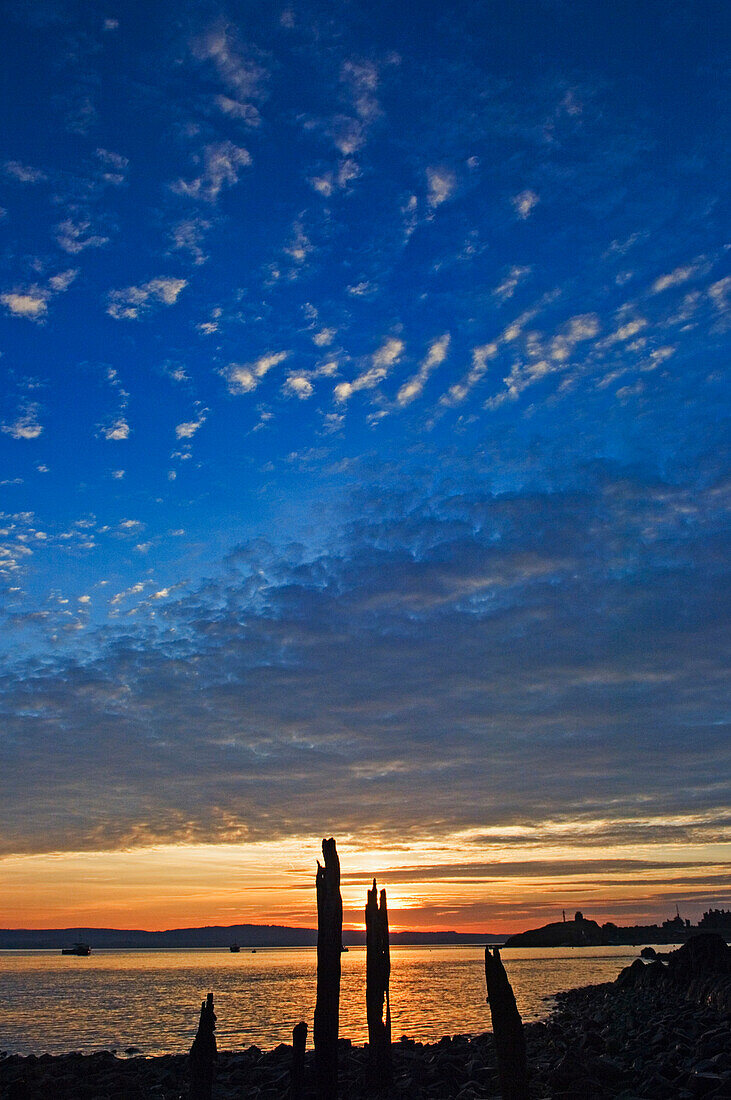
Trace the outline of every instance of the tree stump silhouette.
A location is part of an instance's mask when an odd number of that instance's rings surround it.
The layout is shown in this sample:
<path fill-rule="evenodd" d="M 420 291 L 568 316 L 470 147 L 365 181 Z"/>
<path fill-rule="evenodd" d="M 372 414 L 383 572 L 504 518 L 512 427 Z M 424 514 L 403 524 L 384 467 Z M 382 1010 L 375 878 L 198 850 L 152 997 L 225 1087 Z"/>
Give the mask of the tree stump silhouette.
<path fill-rule="evenodd" d="M 522 1021 L 517 1008 L 515 997 L 497 947 L 492 955 L 489 948 L 485 948 L 485 968 L 487 991 L 487 1000 L 490 1006 L 501 1091 L 503 1100 L 528 1100 L 528 1079 L 525 1038 Z"/>
<path fill-rule="evenodd" d="M 336 1100 L 338 1089 L 338 1070 L 337 1047 L 338 1042 L 342 939 L 342 900 L 340 890 L 340 865 L 334 838 L 322 840 L 324 866 L 317 864 L 316 883 L 318 922 L 317 955 L 317 990 L 313 1032 L 318 1096 L 322 1100 Z"/>
<path fill-rule="evenodd" d="M 305 1093 L 305 1054 L 307 1034 L 307 1023 L 303 1021 L 294 1026 L 293 1032 L 293 1047 L 291 1069 L 290 1100 L 303 1100 Z"/>
<path fill-rule="evenodd" d="M 217 1049 L 214 1031 L 216 1020 L 212 993 L 208 993 L 206 1001 L 202 1002 L 198 1029 L 190 1051 L 189 1059 L 190 1071 L 190 1100 L 211 1100 L 213 1087 L 214 1067 L 217 1056 Z"/>
<path fill-rule="evenodd" d="M 393 1076 L 391 1052 L 391 1025 L 389 996 L 390 952 L 386 891 L 381 889 L 379 906 L 376 881 L 374 877 L 372 889 L 368 891 L 365 911 L 366 931 L 366 1000 L 369 1041 L 368 1064 L 368 1078 L 370 1085 L 378 1089 L 385 1089 L 391 1084 Z M 383 1016 L 385 1002 L 385 1022 Z"/>

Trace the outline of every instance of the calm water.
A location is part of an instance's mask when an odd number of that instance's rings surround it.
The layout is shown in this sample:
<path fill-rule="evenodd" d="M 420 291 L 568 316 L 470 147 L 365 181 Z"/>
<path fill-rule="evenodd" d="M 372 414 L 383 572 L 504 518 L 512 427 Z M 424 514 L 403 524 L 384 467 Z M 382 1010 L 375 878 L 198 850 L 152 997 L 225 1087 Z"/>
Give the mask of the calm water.
<path fill-rule="evenodd" d="M 303 1018 L 311 1029 L 315 1002 L 316 950 L 291 948 L 232 954 L 226 950 L 96 951 L 88 958 L 63 957 L 56 951 L 0 951 L 0 1050 L 34 1053 L 138 1047 L 142 1054 L 188 1051 L 195 1033 L 201 1001 L 209 990 L 214 991 L 219 1049 L 235 1049 L 254 1044 L 266 1048 L 291 1040 L 292 1027 Z M 490 1028 L 489 1009 L 485 1002 L 484 949 L 480 947 L 393 947 L 392 952 L 391 1002 L 394 1039 L 404 1035 L 430 1041 L 446 1034 L 482 1032 Z M 502 954 L 524 1021 L 535 1020 L 548 1014 L 552 994 L 575 986 L 610 980 L 639 953 L 639 947 L 565 949 L 508 949 Z M 340 1034 L 359 1044 L 367 1039 L 365 1016 L 365 948 L 352 948 L 342 958 Z"/>

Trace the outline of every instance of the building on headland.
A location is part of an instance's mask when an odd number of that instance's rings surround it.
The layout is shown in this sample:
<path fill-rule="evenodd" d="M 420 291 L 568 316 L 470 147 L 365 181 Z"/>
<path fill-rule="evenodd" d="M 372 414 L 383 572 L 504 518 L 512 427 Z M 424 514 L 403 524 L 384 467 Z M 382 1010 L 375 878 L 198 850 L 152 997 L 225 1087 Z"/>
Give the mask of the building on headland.
<path fill-rule="evenodd" d="M 699 932 L 716 931 L 727 938 L 731 938 L 731 911 L 721 910 L 709 910 L 694 927 L 689 919 L 683 919 L 676 908 L 676 915 L 663 921 L 661 925 L 649 925 L 619 926 L 610 921 L 600 925 L 595 921 L 587 918 L 577 909 L 573 920 L 567 920 L 563 910 L 562 920 L 510 936 L 504 946 L 539 947 L 568 947 L 661 944 L 670 944 L 682 942 Z"/>

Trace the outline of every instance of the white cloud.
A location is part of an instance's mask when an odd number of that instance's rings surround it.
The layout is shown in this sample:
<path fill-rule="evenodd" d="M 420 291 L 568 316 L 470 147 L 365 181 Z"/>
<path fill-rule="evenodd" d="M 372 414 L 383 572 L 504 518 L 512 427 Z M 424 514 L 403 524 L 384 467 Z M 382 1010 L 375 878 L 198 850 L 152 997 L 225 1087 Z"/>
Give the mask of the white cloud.
<path fill-rule="evenodd" d="M 576 345 L 580 342 L 593 339 L 601 329 L 597 314 L 587 313 L 572 317 L 550 338 L 544 340 L 539 332 L 526 333 L 524 354 L 515 358 L 509 374 L 503 379 L 505 390 L 489 398 L 485 403 L 484 408 L 495 410 L 508 401 L 515 401 L 525 389 L 549 376 L 567 371 Z M 526 314 L 501 335 L 501 340 L 506 342 L 508 331 L 512 342 L 522 334 L 524 325 L 530 314 Z M 571 374 L 564 379 L 564 386 L 570 383 Z"/>
<path fill-rule="evenodd" d="M 121 480 L 125 477 L 125 472 L 123 469 L 113 470 L 111 475 L 113 479 L 117 480 Z"/>
<path fill-rule="evenodd" d="M 352 381 L 340 383 L 334 387 L 333 393 L 335 400 L 339 403 L 344 403 L 357 391 L 374 388 L 386 378 L 391 369 L 402 355 L 404 348 L 403 340 L 389 336 L 371 358 L 371 366 Z"/>
<path fill-rule="evenodd" d="M 171 305 L 175 303 L 180 293 L 187 285 L 187 280 L 169 277 L 158 277 L 144 284 L 111 291 L 108 296 L 108 304 L 107 313 L 115 319 L 136 319 L 142 314 L 147 312 L 156 304 Z"/>
<path fill-rule="evenodd" d="M 400 205 L 400 210 L 403 220 L 404 239 L 408 241 L 416 229 L 418 224 L 418 200 L 416 194 L 412 194 Z"/>
<path fill-rule="evenodd" d="M 293 228 L 293 235 L 290 241 L 284 249 L 285 252 L 293 261 L 297 265 L 303 264 L 313 247 L 302 226 L 299 222 Z"/>
<path fill-rule="evenodd" d="M 102 168 L 102 180 L 106 183 L 115 186 L 119 186 L 124 183 L 129 165 L 128 158 L 118 153 L 102 148 L 97 148 L 95 154 Z"/>
<path fill-rule="evenodd" d="M 171 249 L 185 252 L 189 254 L 194 264 L 199 265 L 205 263 L 208 258 L 201 246 L 206 232 L 211 226 L 211 222 L 203 218 L 187 218 L 175 225 L 170 232 Z"/>
<path fill-rule="evenodd" d="M 189 181 L 180 179 L 171 186 L 175 192 L 192 198 L 215 203 L 222 189 L 237 184 L 241 169 L 251 164 L 251 157 L 246 149 L 228 140 L 207 145 L 203 151 L 203 170 L 201 175 Z"/>
<path fill-rule="evenodd" d="M 686 265 L 684 266 L 679 266 L 670 273 L 656 279 L 652 285 L 651 292 L 655 294 L 659 293 L 671 287 L 679 285 L 685 282 L 689 279 L 696 273 L 697 269 L 695 265 Z"/>
<path fill-rule="evenodd" d="M 56 294 L 63 292 L 68 289 L 78 273 L 78 269 L 68 269 L 51 277 L 45 287 L 37 284 L 0 295 L 0 301 L 12 315 L 34 321 L 43 321 L 47 312 L 49 300 Z"/>
<path fill-rule="evenodd" d="M 724 313 L 728 307 L 728 299 L 731 292 L 731 276 L 727 276 L 711 285 L 708 290 L 708 294 L 715 307 L 719 312 Z"/>
<path fill-rule="evenodd" d="M 336 172 L 329 171 L 317 176 L 310 177 L 308 181 L 316 192 L 326 198 L 331 196 L 335 191 L 347 188 L 348 184 L 359 177 L 361 173 L 360 165 L 351 157 L 345 157 L 339 164 Z"/>
<path fill-rule="evenodd" d="M 290 355 L 288 351 L 269 353 L 252 362 L 244 364 L 230 363 L 223 372 L 227 380 L 229 392 L 235 395 L 240 395 L 254 391 L 258 386 L 262 378 L 273 368 L 285 360 Z"/>
<path fill-rule="evenodd" d="M 402 340 L 394 337 L 389 337 L 383 344 L 373 355 L 372 360 L 374 368 L 386 371 L 392 367 L 399 359 L 404 349 L 404 344 Z"/>
<path fill-rule="evenodd" d="M 635 336 L 647 326 L 647 321 L 641 317 L 637 317 L 621 325 L 603 341 L 603 346 L 610 346 L 615 343 L 620 342 L 625 342 L 631 339 Z"/>
<path fill-rule="evenodd" d="M 320 347 L 324 347 L 332 343 L 337 333 L 335 329 L 331 328 L 324 328 L 313 335 L 312 339 L 316 346 Z"/>
<path fill-rule="evenodd" d="M 56 293 L 64 292 L 74 281 L 78 273 L 78 269 L 68 269 L 53 276 L 49 280 L 49 287 Z"/>
<path fill-rule="evenodd" d="M 177 440 L 184 439 L 191 439 L 206 420 L 207 409 L 201 409 L 196 420 L 181 423 L 176 426 L 175 432 Z"/>
<path fill-rule="evenodd" d="M 344 188 L 353 180 L 360 176 L 360 168 L 357 162 L 351 158 L 346 158 L 339 164 L 337 175 L 337 183 L 340 188 Z"/>
<path fill-rule="evenodd" d="M 324 197 L 329 197 L 333 192 L 334 188 L 333 177 L 332 173 L 326 173 L 320 176 L 310 177 L 309 182 L 315 191 Z"/>
<path fill-rule="evenodd" d="M 518 216 L 522 219 L 528 218 L 539 201 L 539 197 L 537 193 L 529 188 L 511 198 L 511 202 Z"/>
<path fill-rule="evenodd" d="M 524 266 L 512 266 L 508 274 L 493 292 L 494 296 L 503 302 L 512 297 L 519 284 L 531 273 L 532 268 Z"/>
<path fill-rule="evenodd" d="M 208 321 L 201 322 L 196 325 L 196 330 L 206 335 L 211 335 L 219 330 L 219 325 L 223 312 L 222 307 L 215 307 L 211 312 L 210 317 Z"/>
<path fill-rule="evenodd" d="M 550 356 L 554 361 L 563 362 L 568 360 L 576 344 L 581 341 L 595 337 L 599 333 L 600 326 L 598 317 L 594 314 L 583 314 L 571 318 L 559 333 L 553 338 L 550 344 Z"/>
<path fill-rule="evenodd" d="M 378 289 L 377 284 L 365 280 L 350 285 L 346 288 L 349 295 L 353 297 L 369 297 L 376 293 Z"/>
<path fill-rule="evenodd" d="M 444 167 L 428 167 L 426 172 L 428 187 L 427 201 L 430 208 L 434 209 L 450 198 L 456 188 L 456 175 L 451 169 Z"/>
<path fill-rule="evenodd" d="M 15 316 L 22 317 L 32 320 L 38 320 L 44 316 L 47 311 L 48 292 L 42 288 L 34 287 L 21 292 L 17 291 L 0 295 L 0 300 L 9 312 Z"/>
<path fill-rule="evenodd" d="M 261 125 L 261 117 L 258 109 L 249 103 L 244 103 L 225 95 L 217 95 L 214 101 L 219 110 L 231 118 L 243 121 L 249 125 L 254 127 Z"/>
<path fill-rule="evenodd" d="M 482 378 L 486 374 L 488 362 L 496 356 L 498 351 L 498 343 L 492 342 L 474 348 L 472 352 L 472 366 L 470 370 L 459 383 L 452 385 L 447 392 L 440 400 L 441 405 L 453 405 L 463 402 L 471 390 Z"/>
<path fill-rule="evenodd" d="M 117 441 L 126 440 L 129 436 L 130 432 L 130 428 L 128 423 L 124 417 L 120 416 L 114 420 L 111 424 L 101 429 L 101 433 L 105 439 L 112 441 Z"/>
<path fill-rule="evenodd" d="M 641 368 L 642 372 L 648 372 L 654 370 L 664 362 L 673 356 L 677 349 L 671 345 L 663 345 L 651 351 L 648 359 L 642 363 Z"/>
<path fill-rule="evenodd" d="M 21 183 L 27 183 L 34 184 L 46 180 L 47 176 L 43 171 L 23 164 L 14 160 L 9 160 L 3 163 L 3 170 L 7 176 Z"/>
<path fill-rule="evenodd" d="M 265 69 L 250 57 L 246 57 L 234 31 L 221 21 L 208 29 L 205 33 L 192 42 L 191 51 L 198 60 L 212 62 L 222 83 L 240 97 L 255 97 L 261 94 L 263 82 L 268 75 Z"/>
<path fill-rule="evenodd" d="M 603 260 L 615 255 L 623 256 L 635 246 L 640 241 L 646 238 L 647 234 L 644 230 L 643 232 L 635 232 L 626 238 L 613 240 L 608 248 L 602 256 Z"/>
<path fill-rule="evenodd" d="M 39 407 L 35 402 L 24 406 L 15 420 L 10 423 L 2 423 L 1 431 L 15 439 L 35 439 L 42 433 L 43 428 L 38 419 Z"/>
<path fill-rule="evenodd" d="M 310 397 L 314 391 L 313 385 L 305 375 L 301 374 L 294 374 L 287 377 L 283 388 L 285 392 L 304 400 Z"/>
<path fill-rule="evenodd" d="M 353 99 L 354 106 L 357 114 L 365 123 L 370 123 L 381 113 L 379 104 L 374 94 L 378 86 L 378 72 L 375 65 L 369 61 L 349 61 L 344 62 L 341 71 L 341 81 L 349 86 Z"/>
<path fill-rule="evenodd" d="M 108 243 L 109 238 L 93 232 L 90 220 L 83 220 L 76 222 L 68 218 L 56 225 L 56 241 L 63 250 L 71 254 L 76 254 L 88 248 L 99 248 Z"/>
<path fill-rule="evenodd" d="M 153 585 L 155 582 L 151 580 L 139 581 L 130 586 L 129 588 L 113 595 L 110 600 L 110 605 L 116 605 L 120 604 L 122 600 L 130 596 L 138 595 L 144 592 L 145 588 Z"/>
<path fill-rule="evenodd" d="M 366 140 L 366 127 L 361 120 L 345 116 L 338 116 L 333 123 L 332 135 L 335 146 L 344 157 L 350 157 L 364 145 Z"/>
<path fill-rule="evenodd" d="M 432 343 L 425 358 L 421 364 L 419 371 L 408 380 L 399 390 L 396 398 L 397 404 L 403 407 L 420 396 L 428 379 L 433 371 L 443 362 L 447 355 L 450 342 L 450 334 L 445 334 Z"/>

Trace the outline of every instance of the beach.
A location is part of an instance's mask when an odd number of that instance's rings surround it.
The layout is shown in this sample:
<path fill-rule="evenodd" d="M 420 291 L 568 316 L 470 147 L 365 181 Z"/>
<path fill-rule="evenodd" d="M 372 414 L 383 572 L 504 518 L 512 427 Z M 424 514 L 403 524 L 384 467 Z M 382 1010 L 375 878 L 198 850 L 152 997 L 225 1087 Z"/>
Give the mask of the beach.
<path fill-rule="evenodd" d="M 531 1099 L 552 1098 L 571 1100 L 691 1100 L 698 1097 L 731 1100 L 731 971 L 728 964 L 729 948 L 719 941 L 705 957 L 697 945 L 647 963 L 637 960 L 613 981 L 560 993 L 548 1020 L 525 1025 Z M 180 1100 L 188 1095 L 189 1071 L 187 1054 L 119 1057 L 106 1050 L 90 1054 L 0 1057 L 0 1094 L 4 1100 L 34 1100 L 38 1097 L 78 1100 Z M 500 1096 L 493 1036 L 488 1032 L 477 1035 L 453 1035 L 428 1044 L 401 1037 L 393 1043 L 394 1082 L 386 1095 L 399 1100 L 473 1100 Z M 270 1100 L 288 1096 L 292 1047 L 282 1043 L 266 1052 L 253 1045 L 242 1051 L 218 1051 L 213 1100 L 233 1100 L 242 1096 Z M 354 1100 L 374 1095 L 366 1086 L 367 1047 L 340 1040 L 339 1053 L 340 1096 Z M 306 1055 L 306 1098 L 314 1100 L 314 1051 Z"/>

